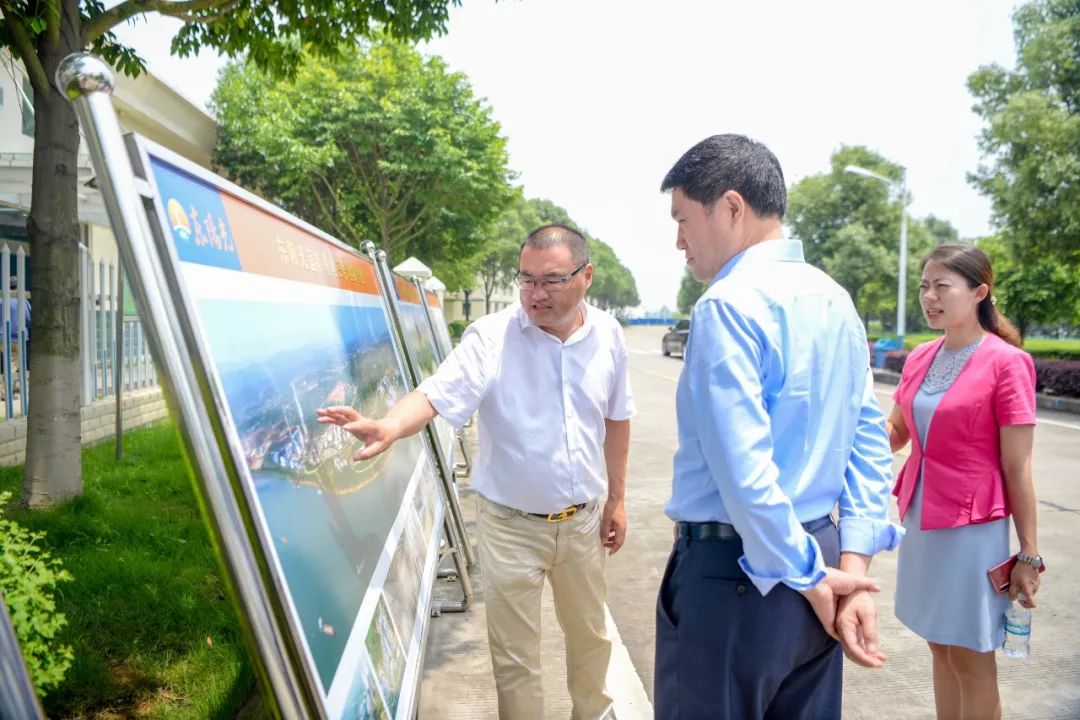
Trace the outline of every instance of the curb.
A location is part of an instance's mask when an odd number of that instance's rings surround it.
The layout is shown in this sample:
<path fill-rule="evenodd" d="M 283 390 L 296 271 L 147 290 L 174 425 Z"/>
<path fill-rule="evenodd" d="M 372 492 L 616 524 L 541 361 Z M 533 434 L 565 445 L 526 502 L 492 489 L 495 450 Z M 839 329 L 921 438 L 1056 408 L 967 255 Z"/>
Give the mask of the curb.
<path fill-rule="evenodd" d="M 1039 393 L 1036 397 L 1038 407 L 1067 413 L 1080 414 L 1080 399 L 1050 395 Z"/>
<path fill-rule="evenodd" d="M 1037 393 L 1036 402 L 1039 408 L 1080 415 L 1080 398 L 1073 398 Z M 873 368 L 874 381 L 886 384 L 895 385 L 899 383 L 900 375 L 887 369 Z"/>
<path fill-rule="evenodd" d="M 899 382 L 900 374 L 886 369 L 873 367 L 872 369 L 875 382 L 878 382 L 891 385 L 897 385 Z"/>

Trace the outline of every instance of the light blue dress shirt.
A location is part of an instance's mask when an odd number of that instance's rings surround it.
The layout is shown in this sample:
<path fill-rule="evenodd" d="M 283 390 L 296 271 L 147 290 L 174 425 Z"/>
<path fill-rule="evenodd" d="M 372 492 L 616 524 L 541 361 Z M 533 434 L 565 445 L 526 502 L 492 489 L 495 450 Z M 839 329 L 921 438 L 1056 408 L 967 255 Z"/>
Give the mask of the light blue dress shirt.
<path fill-rule="evenodd" d="M 841 551 L 871 555 L 897 546 L 904 530 L 888 521 L 892 455 L 882 413 L 874 397 L 867 342 L 861 322 L 847 292 L 824 273 L 804 262 L 801 241 L 767 240 L 749 248 L 726 263 L 693 309 L 690 334 L 676 396 L 679 446 L 674 458 L 673 494 L 665 509 L 672 521 L 717 521 L 733 524 L 743 541 L 744 553 L 740 565 L 763 595 L 781 582 L 799 591 L 814 586 L 825 576 L 825 565 L 817 542 L 800 524 L 829 515 L 838 505 Z"/>

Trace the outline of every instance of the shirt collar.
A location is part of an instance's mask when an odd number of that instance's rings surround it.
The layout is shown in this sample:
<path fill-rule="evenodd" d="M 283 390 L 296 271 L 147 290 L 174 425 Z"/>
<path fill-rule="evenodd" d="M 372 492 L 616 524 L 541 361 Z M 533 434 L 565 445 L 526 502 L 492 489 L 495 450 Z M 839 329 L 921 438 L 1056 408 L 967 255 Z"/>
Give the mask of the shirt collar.
<path fill-rule="evenodd" d="M 805 262 L 802 241 L 795 239 L 775 239 L 760 242 L 748 248 L 730 259 L 716 274 L 710 284 L 730 275 L 738 266 L 761 262 Z"/>
<path fill-rule="evenodd" d="M 593 326 L 591 309 L 587 302 L 582 301 L 579 306 L 584 317 L 583 325 L 567 338 L 564 344 L 569 345 L 577 342 L 585 337 L 591 330 Z M 560 342 L 558 338 L 544 331 L 533 323 L 519 301 L 516 307 L 516 313 L 523 333 L 527 328 L 534 327 L 539 332 L 555 341 Z"/>

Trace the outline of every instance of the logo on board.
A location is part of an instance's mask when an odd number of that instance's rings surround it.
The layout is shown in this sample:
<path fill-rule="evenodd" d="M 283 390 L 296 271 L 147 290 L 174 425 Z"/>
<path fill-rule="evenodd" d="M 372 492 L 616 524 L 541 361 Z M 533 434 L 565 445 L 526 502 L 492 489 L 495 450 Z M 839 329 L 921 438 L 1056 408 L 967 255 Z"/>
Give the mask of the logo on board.
<path fill-rule="evenodd" d="M 190 223 L 183 207 L 177 199 L 173 198 L 169 198 L 167 205 L 167 210 L 169 222 L 173 231 L 184 241 L 190 240 L 192 235 Z"/>

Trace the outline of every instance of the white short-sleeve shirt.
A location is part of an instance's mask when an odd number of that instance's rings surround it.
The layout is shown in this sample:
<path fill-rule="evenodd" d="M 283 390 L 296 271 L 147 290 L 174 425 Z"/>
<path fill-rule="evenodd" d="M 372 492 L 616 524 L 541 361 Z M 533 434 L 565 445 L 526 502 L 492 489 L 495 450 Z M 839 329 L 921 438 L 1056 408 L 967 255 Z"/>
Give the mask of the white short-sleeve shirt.
<path fill-rule="evenodd" d="M 474 412 L 478 413 L 479 449 L 471 474 L 472 487 L 489 499 L 525 512 L 549 513 L 597 498 L 607 490 L 604 456 L 605 420 L 624 421 L 635 414 L 628 374 L 628 354 L 620 325 L 610 314 L 583 303 L 584 324 L 564 342 L 534 325 L 519 304 L 477 320 L 465 331 L 462 340 L 434 374 L 419 386 L 438 413 L 456 427 L 461 427 Z"/>

